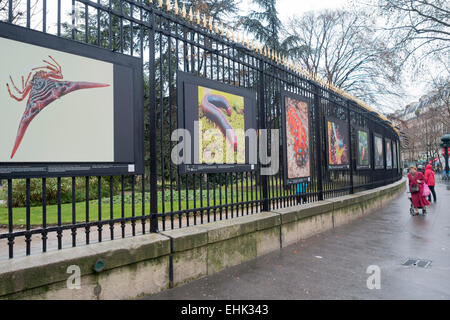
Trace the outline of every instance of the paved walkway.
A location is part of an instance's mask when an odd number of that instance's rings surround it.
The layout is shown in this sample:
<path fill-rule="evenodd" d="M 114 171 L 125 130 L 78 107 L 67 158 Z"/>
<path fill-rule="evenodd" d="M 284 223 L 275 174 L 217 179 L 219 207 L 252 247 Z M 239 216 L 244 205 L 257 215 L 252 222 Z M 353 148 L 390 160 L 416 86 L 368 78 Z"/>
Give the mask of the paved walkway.
<path fill-rule="evenodd" d="M 350 224 L 322 234 L 257 259 L 181 286 L 146 298 L 147 299 L 196 299 L 200 300 L 259 299 L 421 299 L 450 299 L 450 192 L 442 185 L 437 185 L 438 202 L 431 205 L 428 209 L 428 216 L 409 216 L 409 201 L 406 193 L 402 195 L 383 210 L 362 218 Z M 368 290 L 366 282 L 369 276 L 366 272 L 370 265 L 380 266 L 381 289 Z M 432 263 L 429 269 L 402 265 L 408 258 L 430 259 Z"/>

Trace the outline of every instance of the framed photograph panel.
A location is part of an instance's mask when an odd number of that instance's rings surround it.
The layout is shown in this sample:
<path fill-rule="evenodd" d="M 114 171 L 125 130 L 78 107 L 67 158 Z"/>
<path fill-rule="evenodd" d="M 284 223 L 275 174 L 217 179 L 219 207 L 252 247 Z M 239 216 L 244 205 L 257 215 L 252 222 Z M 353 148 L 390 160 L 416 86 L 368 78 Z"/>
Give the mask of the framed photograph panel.
<path fill-rule="evenodd" d="M 384 169 L 385 167 L 384 162 L 383 143 L 383 139 L 381 135 L 377 134 L 374 133 L 374 163 L 375 169 Z"/>
<path fill-rule="evenodd" d="M 360 170 L 367 169 L 371 168 L 370 145 L 370 135 L 369 130 L 357 127 L 356 128 L 357 145 L 356 152 L 356 169 Z"/>
<path fill-rule="evenodd" d="M 143 100 L 142 61 L 139 59 L 10 24 L 0 23 L 0 47 L 4 48 L 0 62 L 0 100 L 2 104 L 0 111 L 0 178 L 22 178 L 33 177 L 142 174 L 144 167 L 143 144 Z"/>
<path fill-rule="evenodd" d="M 391 169 L 393 168 L 393 164 L 392 147 L 392 141 L 389 139 L 385 139 L 386 160 L 386 169 Z"/>
<path fill-rule="evenodd" d="M 311 167 L 310 126 L 309 122 L 310 114 L 309 100 L 304 97 L 286 91 L 282 91 L 282 102 L 283 143 L 284 163 L 284 178 L 286 184 L 295 184 L 311 181 Z"/>
<path fill-rule="evenodd" d="M 348 125 L 346 121 L 341 120 L 331 117 L 326 117 L 326 127 L 327 149 L 327 157 L 328 169 L 333 170 L 346 169 L 350 169 L 349 146 L 349 129 Z"/>
<path fill-rule="evenodd" d="M 183 129 L 189 137 L 184 139 L 181 154 L 184 162 L 179 165 L 180 174 L 231 172 L 253 171 L 257 169 L 256 147 L 257 143 L 256 102 L 256 93 L 248 89 L 236 87 L 183 72 L 177 72 L 178 88 L 178 117 L 179 129 Z"/>

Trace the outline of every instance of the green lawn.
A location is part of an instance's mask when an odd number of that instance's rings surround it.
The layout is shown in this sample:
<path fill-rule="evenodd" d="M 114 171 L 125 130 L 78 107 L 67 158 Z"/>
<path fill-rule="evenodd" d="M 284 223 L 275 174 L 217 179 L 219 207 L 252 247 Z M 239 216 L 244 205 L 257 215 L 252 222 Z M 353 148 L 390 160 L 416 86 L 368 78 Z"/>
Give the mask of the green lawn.
<path fill-rule="evenodd" d="M 176 211 L 194 207 L 194 197 L 196 201 L 196 208 L 200 207 L 200 190 L 186 192 L 182 189 L 180 199 L 176 189 L 171 194 L 170 190 L 166 190 L 163 197 L 162 191 L 158 191 L 158 211 L 160 214 L 163 210 L 163 202 L 165 212 Z M 250 185 L 247 192 L 245 182 L 242 194 L 241 189 L 241 185 L 238 184 L 238 199 L 236 193 L 236 185 L 232 185 L 233 191 L 233 197 L 231 197 L 231 186 L 228 186 L 228 203 L 234 203 L 243 201 L 252 200 L 252 190 Z M 40 226 L 43 224 L 42 215 L 42 206 L 30 207 L 30 224 L 33 226 Z M 22 226 L 26 224 L 26 208 L 21 207 L 19 208 L 13 208 L 13 226 Z M 72 224 L 72 203 L 61 204 L 61 224 Z M 58 205 L 49 205 L 46 207 L 47 225 L 55 225 L 58 223 Z M 86 201 L 75 203 L 76 222 L 86 222 Z M 113 198 L 113 218 L 117 219 L 122 217 L 122 197 L 119 195 Z M 89 221 L 93 222 L 98 221 L 98 200 L 91 200 L 89 203 Z M 132 199 L 131 194 L 127 193 L 124 198 L 124 217 L 132 217 Z M 101 210 L 102 220 L 106 220 L 110 219 L 110 202 L 109 198 L 102 199 Z M 142 194 L 136 191 L 135 198 L 135 216 L 142 216 Z M 207 190 L 203 190 L 202 196 L 204 207 L 208 206 L 208 197 L 210 200 L 209 206 L 213 206 L 214 190 L 209 190 L 209 196 Z M 4 205 L 0 205 L 0 225 L 4 226 L 8 224 L 8 208 Z M 272 186 L 272 181 L 269 180 L 269 189 L 271 193 L 273 186 L 275 190 L 275 195 L 284 195 L 284 191 L 279 184 Z M 150 206 L 149 199 L 150 199 L 149 192 L 145 194 L 145 214 L 148 214 Z M 254 184 L 253 195 L 253 200 L 260 199 L 260 191 Z M 219 196 L 220 194 L 220 188 L 215 189 L 216 206 L 220 204 Z M 225 204 L 225 187 L 222 187 L 222 204 Z M 173 198 L 173 208 L 171 204 Z"/>
<path fill-rule="evenodd" d="M 42 206 L 30 207 L 30 224 L 33 226 L 41 226 L 43 222 L 42 218 L 43 212 Z M 26 208 L 22 207 L 20 208 L 13 208 L 13 226 L 21 226 L 26 224 Z M 47 225 L 54 225 L 58 223 L 58 205 L 49 205 L 46 207 Z M 72 223 L 72 203 L 61 204 L 61 223 L 64 224 Z M 178 211 L 181 205 L 181 210 L 187 209 L 187 203 L 190 209 L 194 207 L 193 195 L 188 195 L 189 201 L 183 200 L 180 202 L 176 201 L 178 192 L 174 192 L 173 211 Z M 75 204 L 75 210 L 76 222 L 86 222 L 86 202 L 80 202 Z M 89 221 L 93 222 L 98 221 L 98 212 L 99 208 L 98 201 L 94 200 L 89 202 Z M 113 219 L 122 218 L 122 211 L 121 196 L 117 196 L 113 198 Z M 110 203 L 109 198 L 102 199 L 101 208 L 102 220 L 106 220 L 110 219 Z M 132 217 L 132 205 L 131 196 L 127 195 L 124 200 L 124 217 Z M 141 194 L 136 194 L 135 205 L 135 216 L 142 216 L 142 201 Z M 8 225 L 8 208 L 4 207 L 0 207 L 0 225 Z M 243 201 L 241 192 L 238 199 L 234 188 L 232 198 L 230 194 L 230 190 L 228 190 L 228 203 Z M 164 202 L 165 212 L 171 212 L 170 191 L 169 195 L 165 195 L 165 199 L 170 198 Z M 203 206 L 208 206 L 207 192 L 204 189 L 203 202 Z M 210 206 L 214 206 L 213 197 L 213 190 L 209 190 Z M 253 190 L 253 200 L 259 199 L 259 191 Z M 163 207 L 162 202 L 158 200 L 158 212 L 162 213 Z M 216 190 L 216 205 L 220 205 L 219 194 L 219 190 Z M 145 206 L 146 214 L 148 214 L 150 203 L 146 200 Z M 196 207 L 200 206 L 199 192 L 197 192 Z M 225 191 L 222 189 L 222 204 L 225 204 Z M 250 202 L 252 198 L 252 194 L 249 189 L 248 196 Z M 244 190 L 244 201 L 247 201 L 247 195 Z"/>

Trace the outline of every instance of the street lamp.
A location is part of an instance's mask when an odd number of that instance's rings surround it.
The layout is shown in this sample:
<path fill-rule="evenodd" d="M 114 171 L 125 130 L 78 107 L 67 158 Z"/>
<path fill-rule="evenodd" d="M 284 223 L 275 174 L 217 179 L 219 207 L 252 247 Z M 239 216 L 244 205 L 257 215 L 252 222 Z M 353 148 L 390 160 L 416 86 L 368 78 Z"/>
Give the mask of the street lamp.
<path fill-rule="evenodd" d="M 442 143 L 441 146 L 442 147 L 444 151 L 443 153 L 445 160 L 445 174 L 443 177 L 444 180 L 450 180 L 449 170 L 450 172 L 449 165 L 449 158 L 450 138 L 450 134 L 448 133 L 441 138 Z"/>

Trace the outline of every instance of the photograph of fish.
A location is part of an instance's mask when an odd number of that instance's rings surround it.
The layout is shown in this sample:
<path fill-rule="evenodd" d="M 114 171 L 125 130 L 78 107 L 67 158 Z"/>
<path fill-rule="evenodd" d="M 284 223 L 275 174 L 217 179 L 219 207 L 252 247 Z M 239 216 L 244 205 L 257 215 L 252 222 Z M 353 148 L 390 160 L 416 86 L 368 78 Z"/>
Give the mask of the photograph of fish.
<path fill-rule="evenodd" d="M 349 164 L 348 135 L 348 127 L 342 122 L 327 120 L 328 154 L 328 164 L 330 169 L 348 168 Z"/>
<path fill-rule="evenodd" d="M 393 164 L 392 161 L 391 140 L 387 139 L 385 140 L 386 146 L 386 167 L 390 169 L 390 167 L 391 169 Z"/>
<path fill-rule="evenodd" d="M 286 146 L 287 150 L 286 154 L 287 160 L 287 178 L 292 179 L 305 178 L 310 177 L 310 160 L 309 131 L 308 104 L 304 101 L 300 101 L 290 97 L 285 97 L 285 103 L 286 135 Z"/>
<path fill-rule="evenodd" d="M 201 163 L 206 163 L 208 159 L 204 156 L 212 153 L 214 158 L 223 159 L 223 163 L 228 164 L 245 164 L 245 122 L 244 97 L 201 86 L 198 86 L 199 123 L 199 135 L 200 139 L 199 158 Z M 223 153 L 220 155 L 213 154 L 219 150 L 214 150 L 214 144 L 221 144 Z M 231 157 L 234 162 L 227 161 L 227 150 L 234 153 Z M 221 133 L 220 138 L 213 133 L 218 131 Z"/>
<path fill-rule="evenodd" d="M 383 140 L 380 136 L 374 135 L 374 150 L 375 164 L 375 168 L 380 169 L 380 168 L 384 168 L 383 149 Z"/>
<path fill-rule="evenodd" d="M 358 168 L 370 168 L 369 143 L 369 135 L 368 131 L 358 130 L 358 151 L 357 164 Z"/>

